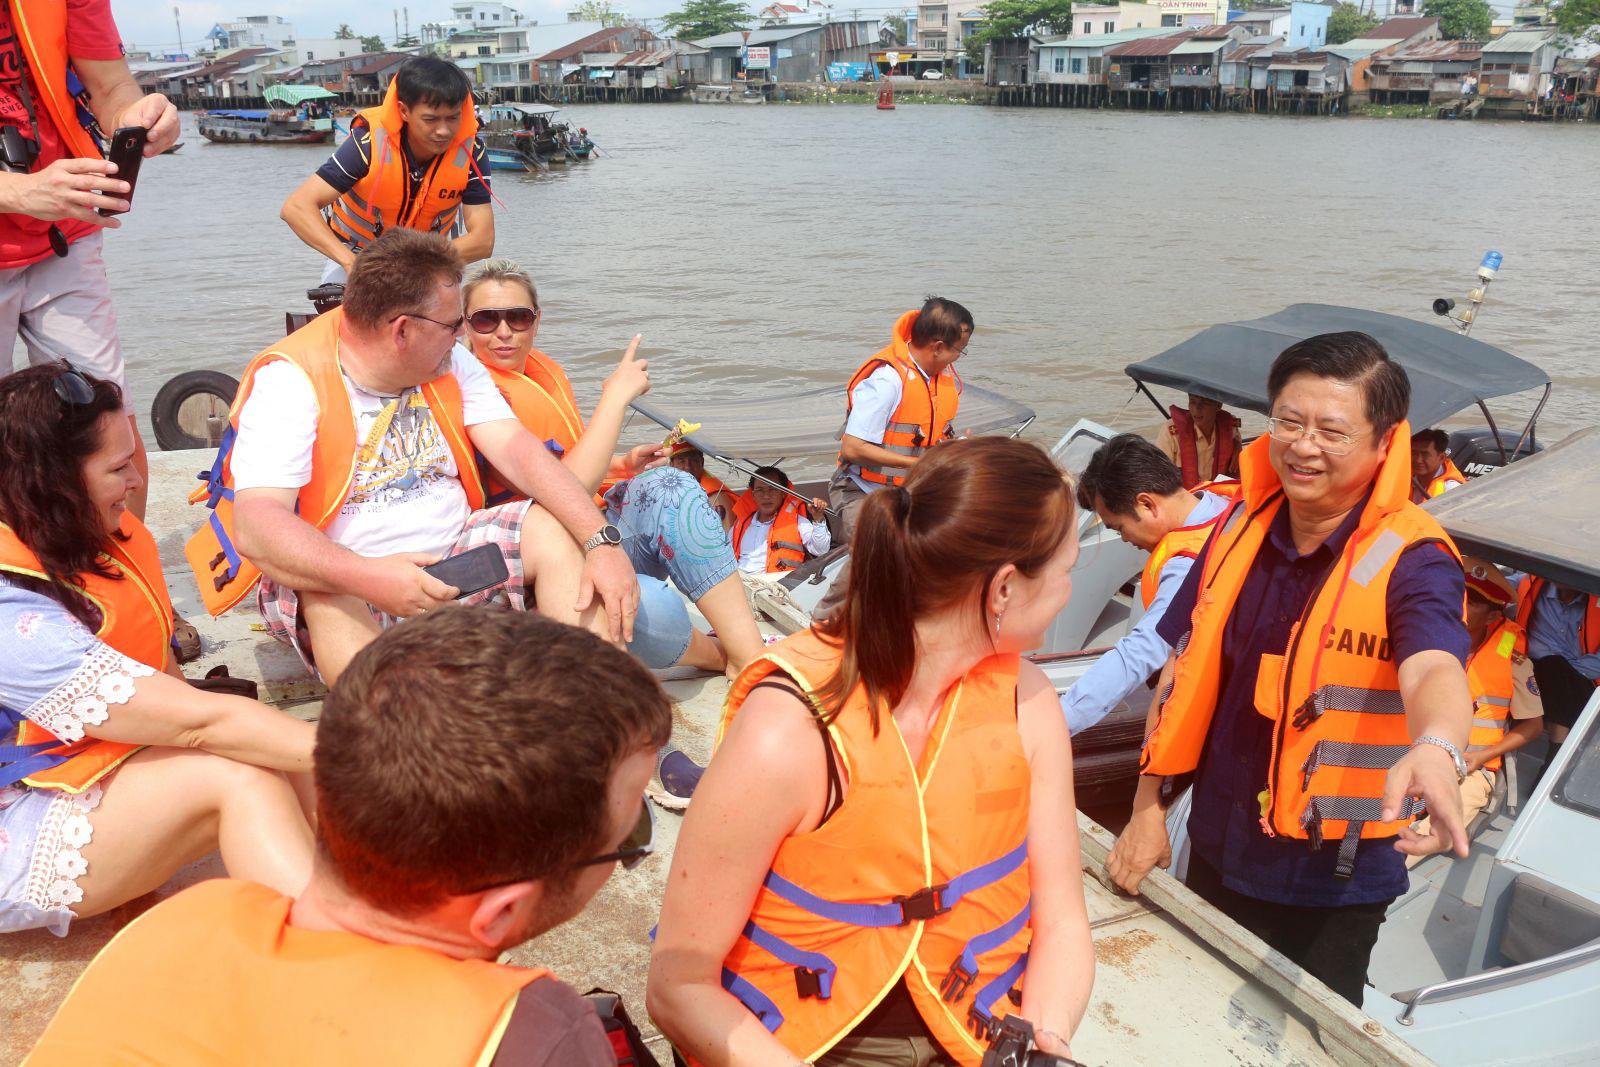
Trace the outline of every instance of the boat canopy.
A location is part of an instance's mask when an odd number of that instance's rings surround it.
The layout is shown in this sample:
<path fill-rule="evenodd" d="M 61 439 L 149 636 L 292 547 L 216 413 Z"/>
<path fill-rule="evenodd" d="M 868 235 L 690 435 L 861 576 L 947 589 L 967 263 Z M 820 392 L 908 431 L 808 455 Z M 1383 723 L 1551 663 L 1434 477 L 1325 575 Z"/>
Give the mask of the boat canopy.
<path fill-rule="evenodd" d="M 295 106 L 308 100 L 335 98 L 336 94 L 321 86 L 311 85 L 272 85 L 265 90 L 264 97 L 269 102 L 278 102 L 291 106 Z"/>
<path fill-rule="evenodd" d="M 1490 344 L 1429 323 L 1367 310 L 1320 304 L 1296 304 L 1265 318 L 1217 324 L 1149 359 L 1127 366 L 1126 371 L 1147 393 L 1149 383 L 1201 394 L 1231 406 L 1267 413 L 1266 379 L 1272 362 L 1286 347 L 1304 338 L 1328 332 L 1359 331 L 1374 336 L 1408 373 L 1412 392 L 1409 419 L 1414 427 L 1428 427 L 1474 404 L 1482 408 L 1486 399 L 1551 385 L 1545 371 Z"/>
<path fill-rule="evenodd" d="M 1425 507 L 1443 526 L 1463 551 L 1600 596 L 1600 511 L 1594 503 L 1600 496 L 1600 427 L 1592 427 L 1573 434 L 1549 448 L 1472 480 L 1427 502 Z"/>
<path fill-rule="evenodd" d="M 508 112 L 513 112 L 524 115 L 547 115 L 556 113 L 562 109 L 551 105 L 505 101 L 496 103 L 490 106 L 490 114 L 503 109 Z"/>
<path fill-rule="evenodd" d="M 844 420 L 844 393 L 838 385 L 818 389 L 747 398 L 706 401 L 658 397 L 632 401 L 633 409 L 668 430 L 676 426 L 680 417 L 703 426 L 685 439 L 706 454 L 729 460 L 741 459 L 765 462 L 836 454 Z M 964 385 L 957 422 L 959 430 L 977 435 L 1018 428 L 1035 417 L 1031 408 L 969 382 Z"/>

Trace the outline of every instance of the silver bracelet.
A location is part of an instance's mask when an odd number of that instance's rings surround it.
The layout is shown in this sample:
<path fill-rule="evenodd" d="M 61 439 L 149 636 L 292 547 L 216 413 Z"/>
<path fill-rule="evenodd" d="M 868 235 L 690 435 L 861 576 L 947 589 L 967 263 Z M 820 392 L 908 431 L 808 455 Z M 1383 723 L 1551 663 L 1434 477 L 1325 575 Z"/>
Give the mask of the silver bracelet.
<path fill-rule="evenodd" d="M 1465 778 L 1468 772 L 1467 765 L 1459 748 L 1451 742 L 1435 735 L 1426 734 L 1416 738 L 1412 743 L 1412 747 L 1422 744 L 1428 744 L 1441 748 L 1449 754 L 1454 764 L 1459 781 Z"/>

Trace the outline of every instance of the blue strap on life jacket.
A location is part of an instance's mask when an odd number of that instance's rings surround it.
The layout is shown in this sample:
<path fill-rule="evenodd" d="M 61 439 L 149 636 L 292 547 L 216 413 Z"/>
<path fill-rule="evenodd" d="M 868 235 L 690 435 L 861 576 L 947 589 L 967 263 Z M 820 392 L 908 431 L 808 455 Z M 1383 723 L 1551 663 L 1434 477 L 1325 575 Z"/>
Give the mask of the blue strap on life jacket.
<path fill-rule="evenodd" d="M 1025 837 L 1013 850 L 942 884 L 926 888 L 881 904 L 838 902 L 819 897 L 771 871 L 763 884 L 781 898 L 820 917 L 849 925 L 873 928 L 900 926 L 933 918 L 950 910 L 963 896 L 997 882 L 1018 869 L 1027 859 L 1027 841 Z"/>
<path fill-rule="evenodd" d="M 231 420 L 219 441 L 217 452 L 212 467 L 198 473 L 195 477 L 205 483 L 209 493 L 205 506 L 214 510 L 221 499 L 233 500 L 234 496 L 233 491 L 224 485 L 222 472 L 225 461 L 230 454 L 236 437 L 236 431 Z"/>
<path fill-rule="evenodd" d="M 968 941 L 957 960 L 953 963 L 940 985 L 940 994 L 946 1002 L 953 1003 L 959 1000 L 976 979 L 979 973 L 978 957 L 994 950 L 1014 936 L 1027 922 L 1031 914 L 1031 897 L 1019 913 L 1004 923 Z"/>
<path fill-rule="evenodd" d="M 33 774 L 61 765 L 67 761 L 67 756 L 46 751 L 59 747 L 63 742 L 53 740 L 31 744 L 0 745 L 0 787 L 10 786 Z M 0 729 L 7 735 L 24 720 L 24 716 L 0 706 Z"/>
<path fill-rule="evenodd" d="M 794 966 L 798 994 L 803 998 L 814 997 L 824 1000 L 830 999 L 837 966 L 830 958 L 822 954 L 800 949 L 759 927 L 752 921 L 747 921 L 742 935 L 782 962 Z"/>
<path fill-rule="evenodd" d="M 513 486 L 502 491 L 485 497 L 485 508 L 494 507 L 517 498 L 519 493 Z M 490 480 L 488 476 L 492 466 L 482 452 L 474 449 L 475 462 L 479 473 L 480 480 L 486 488 Z M 543 442 L 546 448 L 559 459 L 565 455 L 565 449 L 554 439 L 549 439 Z"/>
<path fill-rule="evenodd" d="M 727 968 L 721 970 L 721 984 L 728 992 L 739 1000 L 755 1015 L 770 1032 L 776 1032 L 785 1019 L 777 1006 L 754 985 Z"/>
<path fill-rule="evenodd" d="M 969 1027 L 980 1040 L 991 1041 L 998 1030 L 998 1023 L 990 1007 L 1009 994 L 1026 969 L 1029 953 L 1023 952 L 1009 968 L 979 990 L 969 1008 L 967 1020 Z"/>

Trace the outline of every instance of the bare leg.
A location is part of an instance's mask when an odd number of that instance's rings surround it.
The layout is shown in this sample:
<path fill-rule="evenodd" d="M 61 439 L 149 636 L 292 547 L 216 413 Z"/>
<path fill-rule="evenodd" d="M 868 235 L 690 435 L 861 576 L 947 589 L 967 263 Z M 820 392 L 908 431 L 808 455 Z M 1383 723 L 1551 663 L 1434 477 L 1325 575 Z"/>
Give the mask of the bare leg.
<path fill-rule="evenodd" d="M 579 626 L 606 638 L 608 622 L 604 607 L 597 598 L 581 615 L 575 608 L 584 563 L 581 549 L 562 525 L 543 508 L 536 505 L 529 508 L 523 523 L 520 549 L 524 571 L 524 582 L 530 590 L 539 613 L 555 620 Z"/>
<path fill-rule="evenodd" d="M 151 747 L 138 752 L 105 780 L 102 802 L 90 816 L 94 836 L 81 852 L 89 868 L 79 883 L 85 899 L 74 909 L 81 917 L 98 914 L 159 887 L 184 865 L 218 848 L 230 875 L 263 883 L 285 894 L 297 894 L 310 878 L 313 838 L 292 787 L 283 774 L 203 752 L 167 747 Z"/>
<path fill-rule="evenodd" d="M 728 665 L 728 660 L 719 641 L 694 629 L 691 633 L 689 645 L 684 654 L 678 661 L 678 665 L 688 666 L 708 671 L 724 671 Z"/>
<path fill-rule="evenodd" d="M 306 592 L 299 595 L 299 610 L 310 637 L 312 655 L 318 672 L 326 684 L 331 687 L 357 652 L 379 636 L 381 628 L 363 601 L 348 595 Z"/>
<path fill-rule="evenodd" d="M 142 522 L 145 517 L 149 487 L 149 463 L 145 445 L 139 430 L 137 416 L 131 413 L 128 416 L 135 444 L 133 463 L 141 478 L 141 485 L 128 496 L 128 510 Z"/>
<path fill-rule="evenodd" d="M 764 644 L 747 600 L 742 581 L 736 571 L 714 585 L 695 603 L 715 631 L 726 656 L 726 671 L 732 676 L 764 651 Z"/>

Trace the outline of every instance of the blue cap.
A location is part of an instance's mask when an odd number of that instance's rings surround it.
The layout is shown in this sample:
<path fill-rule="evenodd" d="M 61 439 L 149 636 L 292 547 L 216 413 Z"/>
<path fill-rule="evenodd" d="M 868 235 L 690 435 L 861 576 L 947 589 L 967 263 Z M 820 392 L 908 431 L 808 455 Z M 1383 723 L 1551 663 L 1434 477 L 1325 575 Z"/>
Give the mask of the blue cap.
<path fill-rule="evenodd" d="M 1503 257 L 1501 253 L 1497 251 L 1491 250 L 1486 252 L 1480 265 L 1493 270 L 1498 270 L 1503 261 Z"/>

